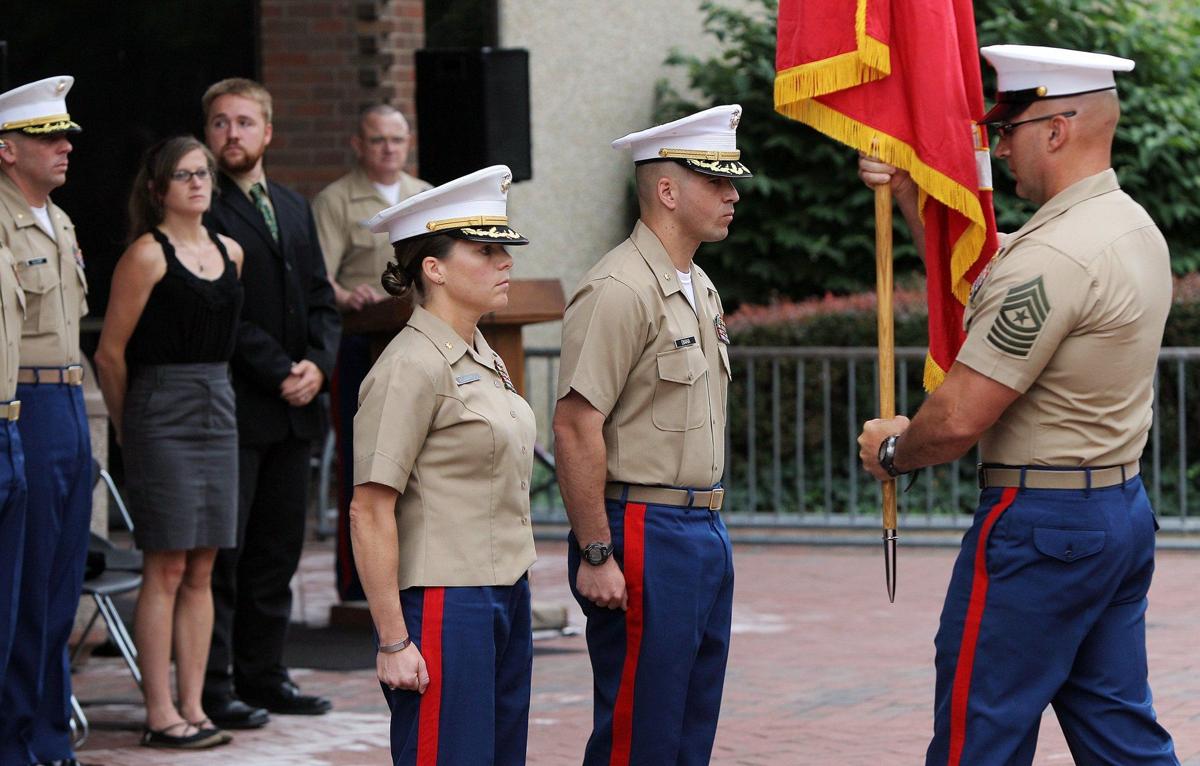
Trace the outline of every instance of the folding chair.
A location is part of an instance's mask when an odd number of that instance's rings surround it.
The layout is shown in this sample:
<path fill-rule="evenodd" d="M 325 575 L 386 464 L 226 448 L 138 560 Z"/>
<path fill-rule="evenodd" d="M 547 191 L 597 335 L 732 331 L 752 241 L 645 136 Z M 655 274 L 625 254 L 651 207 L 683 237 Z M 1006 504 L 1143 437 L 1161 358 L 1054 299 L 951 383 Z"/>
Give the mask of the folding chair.
<path fill-rule="evenodd" d="M 103 617 L 108 636 L 121 654 L 136 684 L 141 688 L 142 678 L 137 662 L 136 646 L 117 609 L 114 597 L 137 590 L 142 582 L 142 557 L 140 551 L 121 548 L 93 533 L 89 542 L 89 553 L 100 552 L 106 564 L 100 574 L 84 580 L 82 595 L 91 597 L 95 604 L 95 610 L 81 635 L 87 638 L 99 617 Z M 133 522 L 110 474 L 93 459 L 93 487 L 98 480 L 104 482 L 121 519 L 128 531 L 133 532 Z M 72 726 L 75 733 L 75 747 L 81 746 L 89 734 L 89 725 L 81 704 L 73 694 L 70 701 L 72 710 Z M 71 665 L 75 665 L 86 642 L 80 640 L 71 655 Z"/>

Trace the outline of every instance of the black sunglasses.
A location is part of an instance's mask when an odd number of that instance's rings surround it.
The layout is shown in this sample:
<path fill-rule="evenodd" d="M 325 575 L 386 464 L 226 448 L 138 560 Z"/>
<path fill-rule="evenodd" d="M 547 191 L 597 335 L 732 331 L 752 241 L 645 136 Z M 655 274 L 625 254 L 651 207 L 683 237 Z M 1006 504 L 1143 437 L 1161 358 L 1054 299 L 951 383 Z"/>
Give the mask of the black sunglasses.
<path fill-rule="evenodd" d="M 1076 115 L 1076 111 L 1072 110 L 1063 112 L 1050 114 L 1038 117 L 1020 121 L 999 123 L 995 125 L 997 133 L 1001 138 L 1007 138 L 1011 136 L 1017 127 L 1026 124 L 1049 120 L 1058 117 L 1072 117 Z"/>

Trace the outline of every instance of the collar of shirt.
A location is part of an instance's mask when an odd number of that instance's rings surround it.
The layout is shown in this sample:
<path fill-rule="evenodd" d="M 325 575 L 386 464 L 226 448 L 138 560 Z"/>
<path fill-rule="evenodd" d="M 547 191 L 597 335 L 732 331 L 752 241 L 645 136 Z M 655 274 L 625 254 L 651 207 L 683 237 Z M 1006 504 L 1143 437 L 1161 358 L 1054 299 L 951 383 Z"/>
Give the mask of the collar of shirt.
<path fill-rule="evenodd" d="M 32 209 L 18 187 L 6 173 L 0 171 L 0 203 L 9 209 L 14 218 L 13 223 L 19 229 L 35 225 L 41 233 L 46 233 L 35 217 Z M 51 201 L 47 198 L 46 211 L 52 222 L 55 217 L 56 208 Z M 53 239 L 52 235 L 46 234 Z"/>
<path fill-rule="evenodd" d="M 245 177 L 230 177 L 246 197 L 253 202 L 253 198 L 251 197 L 250 190 L 256 183 L 260 183 L 266 193 L 267 199 L 270 200 L 270 191 L 265 172 L 258 181 L 252 181 Z"/>
<path fill-rule="evenodd" d="M 467 344 L 448 324 L 421 306 L 415 306 L 407 324 L 425 336 L 439 351 L 451 366 L 466 354 L 470 354 L 476 362 L 491 370 L 495 371 L 493 352 L 476 326 L 472 347 Z"/>
<path fill-rule="evenodd" d="M 350 176 L 349 190 L 349 197 L 352 202 L 367 200 L 375 200 L 383 207 L 388 207 L 393 204 L 386 200 L 361 167 L 355 167 Z"/>
<path fill-rule="evenodd" d="M 635 226 L 630 239 L 656 277 L 657 283 L 665 297 L 681 291 L 681 286 L 676 276 L 677 270 L 656 234 L 639 219 Z"/>
<path fill-rule="evenodd" d="M 1029 220 L 1005 242 L 1002 251 L 1010 251 L 1017 241 L 1065 213 L 1076 205 L 1094 197 L 1120 190 L 1115 170 L 1110 168 L 1079 181 L 1061 191 L 1039 208 Z"/>

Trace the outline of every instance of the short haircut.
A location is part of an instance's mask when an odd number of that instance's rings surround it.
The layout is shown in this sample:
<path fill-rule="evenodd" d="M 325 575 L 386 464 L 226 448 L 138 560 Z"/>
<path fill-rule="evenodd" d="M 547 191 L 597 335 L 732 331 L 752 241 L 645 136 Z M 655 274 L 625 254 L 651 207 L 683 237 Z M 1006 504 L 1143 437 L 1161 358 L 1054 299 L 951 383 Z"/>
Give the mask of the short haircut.
<path fill-rule="evenodd" d="M 266 123 L 271 123 L 273 115 L 272 97 L 267 89 L 256 81 L 244 78 L 228 78 L 212 84 L 205 92 L 202 98 L 202 106 L 205 120 L 208 120 L 212 103 L 218 98 L 225 95 L 234 95 L 248 98 L 257 102 L 262 109 Z"/>
<path fill-rule="evenodd" d="M 365 105 L 359 111 L 358 127 L 357 129 L 360 135 L 362 134 L 366 120 L 370 117 L 375 116 L 388 116 L 394 114 L 400 116 L 406 128 L 410 128 L 408 121 L 399 109 L 389 104 L 378 102 Z"/>

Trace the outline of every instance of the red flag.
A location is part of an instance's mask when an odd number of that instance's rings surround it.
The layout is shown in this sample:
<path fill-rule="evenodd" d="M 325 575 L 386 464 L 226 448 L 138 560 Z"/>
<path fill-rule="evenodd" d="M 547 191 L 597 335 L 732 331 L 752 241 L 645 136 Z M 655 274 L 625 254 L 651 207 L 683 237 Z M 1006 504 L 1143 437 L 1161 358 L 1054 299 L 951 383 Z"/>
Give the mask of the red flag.
<path fill-rule="evenodd" d="M 963 341 L 962 315 L 972 284 L 996 249 L 987 130 L 975 123 L 985 113 L 972 3 L 968 0 L 781 0 L 778 21 L 775 97 L 776 110 L 846 144 L 908 171 L 920 189 L 919 206 L 924 224 L 929 318 L 929 351 L 925 371 L 925 388 L 930 391 L 939 386 Z"/>

